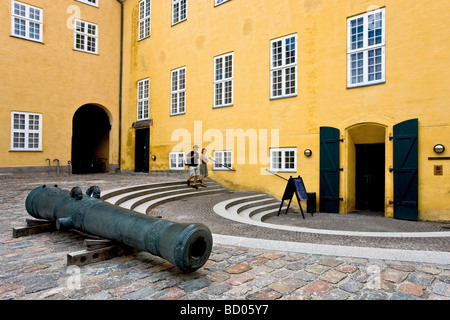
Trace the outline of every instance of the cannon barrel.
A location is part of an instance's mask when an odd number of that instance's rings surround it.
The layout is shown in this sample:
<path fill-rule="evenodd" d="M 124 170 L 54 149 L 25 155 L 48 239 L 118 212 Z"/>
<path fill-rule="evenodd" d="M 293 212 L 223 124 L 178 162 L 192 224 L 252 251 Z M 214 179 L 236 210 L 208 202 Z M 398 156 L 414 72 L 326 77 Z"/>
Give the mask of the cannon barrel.
<path fill-rule="evenodd" d="M 163 258 L 177 267 L 184 272 L 191 272 L 197 270 L 205 264 L 212 250 L 212 236 L 208 227 L 200 223 L 184 224 L 155 218 L 127 209 L 116 206 L 95 197 L 83 195 L 79 187 L 75 187 L 71 191 L 63 190 L 55 186 L 44 186 L 31 190 L 26 200 L 26 210 L 33 217 L 54 222 L 57 230 L 76 229 L 89 234 L 127 245 Z M 92 186 L 87 192 L 92 192 Z"/>

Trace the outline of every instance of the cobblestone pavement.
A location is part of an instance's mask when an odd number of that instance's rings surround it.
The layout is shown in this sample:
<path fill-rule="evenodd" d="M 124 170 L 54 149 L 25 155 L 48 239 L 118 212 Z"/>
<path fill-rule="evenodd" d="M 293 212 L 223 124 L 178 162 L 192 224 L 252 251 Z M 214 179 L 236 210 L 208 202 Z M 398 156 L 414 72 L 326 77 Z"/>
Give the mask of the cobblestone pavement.
<path fill-rule="evenodd" d="M 84 241 L 88 236 L 75 231 L 46 233 L 20 238 L 12 238 L 12 228 L 23 226 L 28 216 L 24 206 L 25 198 L 32 189 L 43 184 L 56 184 L 65 190 L 77 185 L 84 190 L 93 185 L 97 185 L 103 190 L 139 184 L 185 179 L 184 175 L 179 176 L 159 174 L 103 174 L 99 175 L 33 175 L 0 176 L 0 185 L 2 192 L 0 199 L 0 300 L 115 300 L 341 300 L 450 300 L 450 264 L 409 262 L 296 253 L 215 244 L 208 262 L 201 269 L 189 274 L 184 274 L 164 260 L 145 252 L 139 252 L 82 267 L 66 266 L 66 253 L 84 249 Z M 276 231 L 270 231 L 229 221 L 215 215 L 208 203 L 212 201 L 210 196 L 209 201 L 189 200 L 163 205 L 157 208 L 157 213 L 170 220 L 181 221 L 202 222 L 209 226 L 213 233 L 280 240 L 287 239 L 303 242 L 411 249 L 418 248 L 428 250 L 449 251 L 448 238 L 414 240 L 412 244 L 407 245 L 409 239 L 400 240 L 384 239 L 356 239 L 313 234 L 293 234 Z M 194 214 L 189 214 L 189 208 L 201 208 Z M 441 226 L 430 224 L 430 228 L 441 230 Z M 223 198 L 232 196 L 224 193 Z"/>

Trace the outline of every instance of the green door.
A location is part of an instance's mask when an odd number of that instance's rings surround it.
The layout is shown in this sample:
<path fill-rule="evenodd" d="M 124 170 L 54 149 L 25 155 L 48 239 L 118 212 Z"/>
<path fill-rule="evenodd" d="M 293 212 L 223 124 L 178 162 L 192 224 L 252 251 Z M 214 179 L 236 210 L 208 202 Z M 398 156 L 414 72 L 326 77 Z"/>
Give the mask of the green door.
<path fill-rule="evenodd" d="M 340 167 L 339 154 L 340 132 L 338 129 L 329 127 L 321 127 L 320 130 L 320 212 L 339 213 L 339 179 Z"/>
<path fill-rule="evenodd" d="M 413 119 L 395 125 L 393 129 L 393 148 L 394 152 L 393 156 L 394 186 L 394 218 L 398 219 L 418 221 L 418 119 Z"/>

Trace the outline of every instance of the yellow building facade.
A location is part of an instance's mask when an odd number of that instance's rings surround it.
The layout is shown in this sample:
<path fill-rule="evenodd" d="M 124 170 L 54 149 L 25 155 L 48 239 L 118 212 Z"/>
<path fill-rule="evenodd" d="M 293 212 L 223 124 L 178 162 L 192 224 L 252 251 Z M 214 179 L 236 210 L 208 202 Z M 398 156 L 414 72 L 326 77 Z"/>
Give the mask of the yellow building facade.
<path fill-rule="evenodd" d="M 387 0 L 382 1 L 240 0 L 154 0 L 98 1 L 97 6 L 74 0 L 56 4 L 43 0 L 30 0 L 28 4 L 44 9 L 44 45 L 12 36 L 12 25 L 3 24 L 0 33 L 7 45 L 2 49 L 10 61 L 1 62 L 10 73 L 8 82 L 0 88 L 4 92 L 1 107 L 5 127 L 10 129 L 13 110 L 43 114 L 43 149 L 39 152 L 13 151 L 7 138 L 3 139 L 1 167 L 45 166 L 44 158 L 70 159 L 75 163 L 73 147 L 57 147 L 57 141 L 71 142 L 76 111 L 83 105 L 98 106 L 107 114 L 111 130 L 107 136 L 99 134 L 99 143 L 95 144 L 94 157 L 105 158 L 110 167 L 124 171 L 185 170 L 184 157 L 195 144 L 207 149 L 209 177 L 234 190 L 265 192 L 281 199 L 288 178 L 302 176 L 308 194 L 316 194 L 317 211 L 343 213 L 358 211 L 383 212 L 386 217 L 414 220 L 450 221 L 450 181 L 449 177 L 450 113 L 446 91 L 449 86 L 449 22 L 450 2 L 443 0 L 430 2 Z M 81 8 L 81 20 L 98 25 L 98 54 L 74 51 L 74 31 L 64 28 L 69 4 Z M 57 115 L 48 102 L 54 96 L 64 113 Z M 17 71 L 32 67 L 32 77 L 15 78 Z M 51 34 L 53 16 L 58 16 L 62 27 Z M 12 52 L 20 52 L 25 65 L 19 68 Z M 2 9 L 3 21 L 12 21 L 15 15 Z M 40 55 L 34 61 L 27 61 L 31 53 Z M 121 21 L 124 34 L 120 38 Z M 119 17 L 123 8 L 123 22 Z"/>
<path fill-rule="evenodd" d="M 0 28 L 1 48 L 0 69 L 2 73 L 0 80 L 0 119 L 3 130 L 1 142 L 0 172 L 20 172 L 24 171 L 45 172 L 50 168 L 51 172 L 59 171 L 66 173 L 70 170 L 74 172 L 107 171 L 118 164 L 119 93 L 120 31 L 120 3 L 110 1 L 39 0 L 25 1 L 7 1 L 0 2 Z"/>

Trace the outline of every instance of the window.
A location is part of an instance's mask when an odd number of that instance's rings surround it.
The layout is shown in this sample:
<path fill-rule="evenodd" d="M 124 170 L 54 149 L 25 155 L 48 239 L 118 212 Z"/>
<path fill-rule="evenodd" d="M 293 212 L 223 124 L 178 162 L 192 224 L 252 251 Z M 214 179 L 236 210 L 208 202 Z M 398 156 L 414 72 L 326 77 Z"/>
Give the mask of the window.
<path fill-rule="evenodd" d="M 172 25 L 174 25 L 183 21 L 187 19 L 187 0 L 172 0 Z"/>
<path fill-rule="evenodd" d="M 145 80 L 138 81 L 138 86 L 137 91 L 138 95 L 137 100 L 137 120 L 144 120 L 149 119 L 149 79 L 143 79 Z"/>
<path fill-rule="evenodd" d="M 171 72 L 171 115 L 184 114 L 186 109 L 186 67 L 182 67 Z"/>
<path fill-rule="evenodd" d="M 348 87 L 354 87 L 381 83 L 385 82 L 385 8 L 367 13 L 348 19 Z"/>
<path fill-rule="evenodd" d="M 271 41 L 271 98 L 283 98 L 297 95 L 297 34 L 279 38 Z"/>
<path fill-rule="evenodd" d="M 43 10 L 17 1 L 12 1 L 12 10 L 11 27 L 11 31 L 12 35 L 18 37 L 38 42 L 43 42 Z"/>
<path fill-rule="evenodd" d="M 297 148 L 276 148 L 270 149 L 270 170 L 275 172 L 279 171 L 284 172 L 297 172 L 297 166 L 296 164 L 297 160 Z"/>
<path fill-rule="evenodd" d="M 234 62 L 233 64 L 234 57 L 234 53 L 230 53 L 228 54 L 222 55 L 215 58 L 214 61 L 215 68 L 214 69 L 214 107 L 220 107 L 229 106 L 233 105 L 233 76 Z"/>
<path fill-rule="evenodd" d="M 215 6 L 219 5 L 228 1 L 230 0 L 215 0 Z"/>
<path fill-rule="evenodd" d="M 98 7 L 98 1 L 96 0 L 77 0 L 77 1 L 88 4 L 93 6 Z"/>
<path fill-rule="evenodd" d="M 42 115 L 40 114 L 20 112 L 11 112 L 11 150 L 16 151 L 41 151 L 42 147 Z"/>
<path fill-rule="evenodd" d="M 141 40 L 150 36 L 150 27 L 151 5 L 151 1 L 149 0 L 143 0 L 139 2 L 139 32 L 138 39 Z"/>
<path fill-rule="evenodd" d="M 184 153 L 182 152 L 170 152 L 169 155 L 169 166 L 170 170 L 184 170 L 185 165 L 184 164 Z"/>
<path fill-rule="evenodd" d="M 213 155 L 214 157 L 214 164 L 213 169 L 216 170 L 227 170 L 232 169 L 232 151 L 214 151 Z"/>
<path fill-rule="evenodd" d="M 98 29 L 97 25 L 87 22 L 81 20 L 75 19 L 74 38 L 74 49 L 80 51 L 97 54 L 98 52 Z"/>

